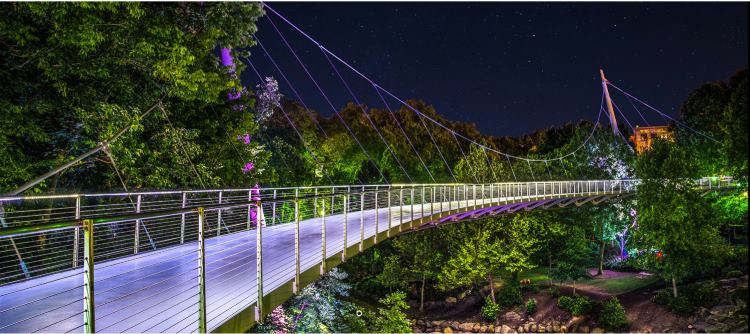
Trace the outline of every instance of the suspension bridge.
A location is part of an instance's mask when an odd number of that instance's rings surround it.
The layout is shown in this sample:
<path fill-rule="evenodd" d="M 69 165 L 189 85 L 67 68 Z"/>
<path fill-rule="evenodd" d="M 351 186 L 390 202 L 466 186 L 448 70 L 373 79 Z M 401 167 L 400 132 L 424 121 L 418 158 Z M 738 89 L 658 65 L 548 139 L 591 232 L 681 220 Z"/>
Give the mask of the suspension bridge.
<path fill-rule="evenodd" d="M 455 140 L 463 159 L 469 162 L 460 142 L 480 148 L 491 166 L 489 155 L 507 162 L 516 177 L 511 160 L 527 163 L 533 179 L 532 164 L 559 162 L 585 150 L 600 122 L 605 102 L 615 138 L 624 139 L 617 126 L 615 112 L 625 116 L 609 95 L 612 87 L 665 118 L 688 127 L 608 82 L 602 73 L 602 101 L 593 131 L 574 150 L 550 159 L 522 157 L 505 153 L 460 133 L 419 111 L 357 70 L 267 5 L 266 9 L 320 49 L 356 105 L 363 105 L 335 64 L 339 63 L 370 84 L 392 116 L 388 100 L 395 101 L 417 115 L 454 183 L 438 183 L 402 125 L 393 117 L 407 143 L 434 183 L 391 184 L 277 26 L 267 15 L 270 24 L 345 128 L 386 183 L 375 185 L 332 185 L 311 187 L 216 189 L 25 196 L 20 194 L 37 182 L 101 150 L 109 154 L 107 146 L 127 129 L 78 158 L 5 196 L 0 196 L 0 243 L 10 244 L 0 266 L 0 332 L 244 332 L 278 305 L 331 268 L 371 246 L 399 234 L 498 214 L 605 203 L 635 195 L 639 179 L 577 180 L 517 180 L 506 182 L 459 182 L 426 124 L 448 133 Z M 731 181 L 703 177 L 695 181 L 695 187 L 711 193 L 735 186 Z M 261 49 L 301 104 L 309 111 L 304 99 L 260 40 Z M 363 115 L 410 181 L 411 177 L 365 110 Z M 331 179 L 285 110 L 277 106 L 327 178 Z M 261 82 L 264 76 L 249 58 L 245 60 Z M 234 69 L 230 52 L 222 52 L 223 64 Z M 229 93 L 230 101 L 240 93 Z"/>

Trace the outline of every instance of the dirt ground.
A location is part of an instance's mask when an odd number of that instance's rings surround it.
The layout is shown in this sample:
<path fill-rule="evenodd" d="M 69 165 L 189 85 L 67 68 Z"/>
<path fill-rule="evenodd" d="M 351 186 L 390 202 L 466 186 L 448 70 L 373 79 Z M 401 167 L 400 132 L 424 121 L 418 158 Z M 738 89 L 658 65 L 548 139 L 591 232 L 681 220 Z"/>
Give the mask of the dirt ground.
<path fill-rule="evenodd" d="M 655 291 L 663 287 L 659 284 L 624 293 L 617 296 L 626 311 L 630 325 L 628 331 L 635 332 L 689 332 L 688 326 L 689 322 L 688 318 L 675 315 L 662 306 L 651 301 Z M 481 321 L 480 312 L 483 301 L 480 296 L 472 296 L 453 304 L 440 301 L 426 303 L 425 312 L 420 318 L 433 319 L 442 319 L 464 321 Z M 523 296 L 524 301 L 532 297 L 537 300 L 537 312 L 531 317 L 537 322 L 547 322 L 553 320 L 565 322 L 571 318 L 569 314 L 556 306 L 557 299 L 552 297 L 546 288 L 541 288 L 539 292 L 525 292 Z M 576 293 L 587 296 L 596 301 L 604 301 L 614 296 L 602 290 L 598 287 L 579 284 L 576 288 Z M 628 272 L 617 272 L 605 270 L 603 274 L 604 278 L 613 278 L 627 276 L 643 275 L 646 273 Z M 596 315 L 590 315 L 580 324 L 591 329 L 596 328 Z M 572 286 L 563 286 L 559 288 L 561 295 L 572 295 Z M 503 313 L 510 310 L 502 310 Z"/>

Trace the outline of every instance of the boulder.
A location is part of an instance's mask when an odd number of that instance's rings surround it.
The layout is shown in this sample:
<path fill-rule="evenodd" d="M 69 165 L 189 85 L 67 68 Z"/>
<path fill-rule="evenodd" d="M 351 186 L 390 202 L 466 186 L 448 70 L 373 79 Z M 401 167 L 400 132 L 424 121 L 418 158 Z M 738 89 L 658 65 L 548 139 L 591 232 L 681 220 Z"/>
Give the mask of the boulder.
<path fill-rule="evenodd" d="M 500 333 L 506 334 L 513 333 L 514 331 L 511 327 L 505 324 L 504 324 L 500 327 L 501 329 Z"/>
<path fill-rule="evenodd" d="M 458 325 L 460 331 L 465 332 L 471 332 L 473 329 L 474 323 L 462 323 Z"/>
<path fill-rule="evenodd" d="M 522 320 L 522 316 L 519 313 L 512 311 L 505 313 L 503 317 L 506 321 L 511 322 L 521 321 Z"/>
<path fill-rule="evenodd" d="M 551 331 L 554 332 L 560 332 L 560 327 L 559 323 L 557 323 L 553 322 L 551 327 Z"/>
<path fill-rule="evenodd" d="M 523 326 L 521 325 L 520 324 L 517 328 L 517 332 L 519 333 L 523 333 L 527 332 Z"/>
<path fill-rule="evenodd" d="M 593 333 L 604 333 L 604 330 L 601 328 L 597 327 L 595 328 L 590 332 Z"/>
<path fill-rule="evenodd" d="M 437 327 L 443 327 L 443 325 L 444 321 L 442 320 L 434 320 L 431 322 L 432 326 Z"/>
<path fill-rule="evenodd" d="M 531 324 L 527 323 L 523 324 L 523 331 L 526 332 L 531 332 L 532 330 Z"/>
<path fill-rule="evenodd" d="M 452 328 L 450 327 L 446 327 L 443 329 L 443 333 L 448 334 L 452 334 L 453 332 Z"/>
<path fill-rule="evenodd" d="M 734 308 L 736 308 L 732 305 L 719 305 L 712 307 L 709 311 L 710 314 L 720 317 L 729 317 L 734 312 Z"/>
<path fill-rule="evenodd" d="M 458 300 L 461 300 L 465 298 L 469 295 L 471 294 L 471 290 L 466 290 L 468 291 L 461 292 L 457 297 Z"/>
<path fill-rule="evenodd" d="M 454 297 L 447 297 L 445 301 L 448 303 L 456 303 L 457 301 L 458 300 Z"/>
<path fill-rule="evenodd" d="M 589 327 L 584 325 L 585 326 L 580 326 L 578 329 L 579 332 L 584 333 L 588 333 L 589 331 Z"/>
<path fill-rule="evenodd" d="M 564 325 L 561 325 L 560 327 L 560 331 L 561 333 L 565 333 L 568 332 L 568 328 Z"/>
<path fill-rule="evenodd" d="M 491 324 L 487 325 L 487 327 L 486 332 L 489 333 L 494 332 L 495 328 L 496 327 L 492 324 Z"/>
<path fill-rule="evenodd" d="M 540 324 L 540 325 L 537 326 L 537 332 L 542 333 L 546 332 L 546 326 Z"/>
<path fill-rule="evenodd" d="M 482 325 L 480 323 L 476 323 L 472 328 L 472 332 L 482 332 L 481 329 Z"/>
<path fill-rule="evenodd" d="M 483 324 L 481 326 L 480 324 L 479 331 L 480 333 L 484 333 L 488 332 L 487 330 L 487 326 Z"/>

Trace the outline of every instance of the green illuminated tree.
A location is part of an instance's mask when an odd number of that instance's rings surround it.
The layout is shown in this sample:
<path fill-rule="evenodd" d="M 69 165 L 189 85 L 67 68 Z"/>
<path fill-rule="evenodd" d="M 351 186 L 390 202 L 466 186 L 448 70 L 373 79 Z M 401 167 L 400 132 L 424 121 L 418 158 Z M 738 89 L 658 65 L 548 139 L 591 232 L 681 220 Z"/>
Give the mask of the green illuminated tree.
<path fill-rule="evenodd" d="M 698 161 L 692 156 L 690 151 L 678 145 L 662 140 L 657 140 L 649 151 L 640 156 L 636 168 L 636 173 L 643 180 L 637 190 L 638 227 L 635 231 L 634 238 L 639 247 L 647 252 L 646 257 L 654 257 L 653 266 L 663 277 L 672 280 L 673 296 L 677 296 L 676 280 L 711 268 L 719 262 L 721 254 L 727 253 L 727 242 L 720 236 L 717 222 L 710 205 L 694 186 L 694 180 L 700 171 L 695 165 Z"/>
<path fill-rule="evenodd" d="M 36 188 L 35 192 L 51 189 L 58 183 L 61 187 L 99 189 L 117 189 L 120 183 L 114 171 L 115 164 L 129 187 L 139 187 L 243 185 L 260 178 L 273 178 L 273 172 L 264 166 L 265 155 L 258 144 L 240 145 L 235 136 L 253 132 L 257 129 L 252 112 L 253 102 L 249 92 L 236 101 L 228 101 L 227 94 L 230 89 L 242 90 L 240 79 L 229 75 L 217 56 L 218 47 L 231 47 L 235 58 L 246 53 L 238 51 L 253 45 L 252 35 L 256 30 L 255 22 L 262 13 L 260 6 L 254 3 L 7 3 L 0 13 L 0 153 L 8 162 L 0 165 L 0 190 L 8 190 L 73 158 L 112 136 L 127 125 L 134 125 L 123 137 L 109 145 L 113 159 L 103 154 L 79 164 Z M 247 174 L 242 174 L 242 165 L 248 161 L 255 162 L 255 170 Z M 237 75 L 243 69 L 240 61 L 235 61 Z"/>

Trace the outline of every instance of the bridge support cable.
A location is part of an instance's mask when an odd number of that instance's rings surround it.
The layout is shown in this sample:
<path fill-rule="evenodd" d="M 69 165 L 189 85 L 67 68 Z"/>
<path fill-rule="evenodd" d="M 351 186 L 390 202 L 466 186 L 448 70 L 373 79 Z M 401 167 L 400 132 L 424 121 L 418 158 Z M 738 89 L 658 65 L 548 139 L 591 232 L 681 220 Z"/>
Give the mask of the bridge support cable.
<path fill-rule="evenodd" d="M 439 146 L 435 140 L 431 132 L 421 117 L 419 114 L 417 115 L 421 123 L 427 132 L 431 140 L 439 155 L 443 161 L 452 178 L 454 182 L 458 183 L 458 182 L 449 164 L 443 154 Z"/>
<path fill-rule="evenodd" d="M 313 123 L 315 123 L 323 135 L 328 141 L 330 138 L 310 110 L 301 95 L 297 91 L 282 69 L 257 37 L 253 35 L 256 41 L 281 77 L 291 89 L 295 96 L 300 102 Z M 310 146 L 306 142 L 301 134 L 293 123 L 283 106 L 279 106 L 285 117 L 292 126 L 294 130 L 300 138 L 308 151 L 309 151 L 318 165 L 322 168 L 322 164 L 313 152 Z M 263 79 L 258 70 L 248 58 L 245 58 L 258 77 L 261 82 Z M 334 183 L 330 176 L 322 169 L 324 174 L 331 184 L 335 184 Z M 360 184 L 364 184 L 363 180 L 357 176 L 358 181 Z"/>
<path fill-rule="evenodd" d="M 533 182 L 534 181 L 536 181 L 534 173 L 529 160 L 526 160 L 527 164 L 528 164 L 529 170 L 531 174 Z"/>
<path fill-rule="evenodd" d="M 632 132 L 635 133 L 635 128 L 629 120 L 615 102 L 612 100 L 611 102 L 614 107 L 614 108 L 618 113 L 625 121 L 631 129 Z"/>
<path fill-rule="evenodd" d="M 194 164 L 190 155 L 186 149 L 183 141 L 181 136 L 177 136 L 179 145 L 185 157 L 188 161 L 194 174 L 195 174 L 199 182 L 204 189 L 206 188 L 205 184 L 198 171 Z M 159 108 L 162 114 L 165 118 L 171 130 L 176 134 L 176 131 L 170 118 L 164 108 L 162 103 L 159 103 Z M 224 223 L 225 229 L 229 230 L 225 222 L 221 218 L 221 211 L 218 211 L 218 223 Z M 221 197 L 219 197 L 219 204 L 221 204 Z M 221 228 L 217 227 L 217 234 L 220 229 Z M 152 244 L 153 247 L 153 241 Z"/>
<path fill-rule="evenodd" d="M 549 179 L 552 180 L 552 177 L 550 169 L 548 164 L 546 160 L 543 162 L 545 163 L 545 167 L 548 173 Z"/>
<path fill-rule="evenodd" d="M 394 120 L 399 129 L 406 139 L 408 143 L 414 152 L 417 156 L 421 164 L 433 182 L 436 182 L 434 176 L 425 163 L 419 152 L 416 148 L 406 132 L 405 131 L 400 122 L 381 93 L 377 84 L 372 83 L 374 89 L 385 106 L 391 116 Z"/>
<path fill-rule="evenodd" d="M 118 178 L 125 192 L 128 193 L 127 197 L 129 201 L 137 213 L 141 212 L 140 211 L 140 195 L 138 199 L 138 203 L 135 203 L 132 198 L 119 170 L 111 153 L 109 146 L 107 145 L 103 150 L 110 160 Z M 136 233 L 135 243 L 136 243 L 134 252 L 137 253 L 138 247 L 138 233 L 139 235 L 138 227 L 142 226 L 151 246 L 153 250 L 156 250 L 156 246 L 149 232 L 147 227 L 144 222 L 139 220 L 135 225 L 136 229 L 135 233 Z M 114 236 L 117 236 L 116 232 L 113 232 Z"/>
<path fill-rule="evenodd" d="M 638 114 L 644 122 L 645 125 L 646 123 L 646 126 L 650 126 L 650 124 L 637 107 L 636 107 L 631 98 L 629 98 L 626 94 L 625 97 L 626 99 L 633 108 Z M 663 117 L 662 117 L 663 119 L 665 118 Z"/>
<path fill-rule="evenodd" d="M 700 131 L 696 130 L 684 123 L 660 111 L 656 108 L 641 100 L 625 91 L 613 84 L 607 81 L 607 85 L 615 89 L 623 94 L 627 97 L 631 98 L 636 101 L 642 104 L 648 108 L 652 110 L 661 116 L 675 122 L 677 124 L 695 133 L 715 142 L 719 143 L 719 141 L 708 135 Z"/>
<path fill-rule="evenodd" d="M 319 46 L 320 51 L 324 56 L 353 99 L 356 104 L 386 147 L 397 163 L 409 181 L 409 182 L 413 182 L 412 178 L 408 173 L 395 153 L 391 146 L 386 140 L 378 128 L 360 102 L 360 101 L 352 90 L 350 86 L 340 73 L 338 69 L 335 65 L 331 60 L 327 53 Z"/>
<path fill-rule="evenodd" d="M 497 180 L 498 180 L 493 166 L 486 151 L 486 149 L 482 148 L 481 147 L 483 154 L 484 154 L 489 168 L 492 174 L 493 180 L 493 181 L 497 182 Z"/>
<path fill-rule="evenodd" d="M 327 140 L 329 137 L 326 132 L 322 126 L 315 117 L 311 110 L 304 101 L 302 97 L 298 92 L 295 87 L 287 77 L 284 72 L 267 50 L 254 33 L 253 37 L 257 43 L 261 48 L 266 56 L 284 81 L 290 88 L 298 101 L 300 102 L 313 123 L 315 124 L 324 136 Z M 249 62 L 249 58 L 245 59 Z M 262 77 L 260 80 L 262 81 Z"/>
<path fill-rule="evenodd" d="M 304 137 L 299 131 L 292 120 L 289 116 L 284 107 L 280 105 L 279 109 L 282 113 L 296 134 L 300 139 L 302 143 L 306 150 L 310 153 L 314 160 L 318 165 L 323 173 L 330 183 L 332 185 L 336 184 L 328 174 L 320 161 L 308 144 Z M 248 63 L 253 70 L 256 74 L 259 80 L 263 80 L 262 76 L 252 62 L 248 59 L 246 59 Z M 362 180 L 359 180 L 360 183 L 363 183 Z M 327 135 L 323 132 L 326 137 Z"/>
<path fill-rule="evenodd" d="M 347 124 L 329 98 L 302 61 L 281 32 L 276 26 L 272 19 L 267 15 L 266 17 L 272 26 L 299 64 L 326 101 L 336 116 L 344 126 L 370 162 L 376 169 L 381 177 L 386 183 L 390 183 L 381 170 L 361 143 L 352 130 Z"/>
<path fill-rule="evenodd" d="M 471 163 L 468 159 L 463 150 L 458 140 L 454 131 L 450 131 L 464 159 L 464 160 L 470 169 L 472 173 L 473 178 L 476 183 L 479 183 L 477 176 L 477 174 L 474 169 Z"/>
<path fill-rule="evenodd" d="M 304 37 L 317 46 L 325 53 L 326 53 L 341 63 L 368 82 L 373 83 L 375 82 L 344 60 L 326 48 L 319 42 L 313 38 L 292 22 L 266 3 L 264 3 L 264 8 L 275 15 Z M 378 87 L 381 91 L 396 100 L 404 106 L 421 116 L 426 118 L 438 126 L 450 131 L 452 131 L 449 127 L 443 124 L 414 108 L 392 93 L 384 88 Z M 511 157 L 516 159 L 536 161 L 553 160 L 551 159 L 531 159 L 515 156 L 502 152 L 493 149 L 475 141 L 457 132 L 456 135 L 479 146 L 494 152 Z M 602 84 L 603 96 L 606 86 Z M 557 158 L 567 157 L 569 153 L 567 154 Z M 272 22 L 269 15 L 265 16 Z"/>
<path fill-rule="evenodd" d="M 150 107 L 147 111 L 137 117 L 137 119 L 132 123 L 124 127 L 113 136 L 107 140 L 100 142 L 97 146 L 73 159 L 69 162 L 52 170 L 21 186 L 8 195 L 16 196 L 32 187 L 53 175 L 57 174 L 76 164 L 86 158 L 102 150 L 106 146 L 112 143 L 124 134 L 134 125 L 148 115 L 160 104 L 164 96 L 163 94 L 155 104 Z"/>
<path fill-rule="evenodd" d="M 512 163 L 508 155 L 505 156 L 509 165 L 513 176 L 515 181 L 518 181 L 512 165 Z"/>

